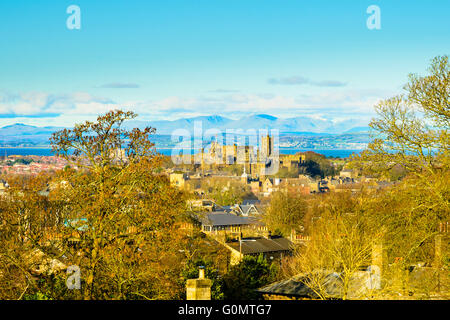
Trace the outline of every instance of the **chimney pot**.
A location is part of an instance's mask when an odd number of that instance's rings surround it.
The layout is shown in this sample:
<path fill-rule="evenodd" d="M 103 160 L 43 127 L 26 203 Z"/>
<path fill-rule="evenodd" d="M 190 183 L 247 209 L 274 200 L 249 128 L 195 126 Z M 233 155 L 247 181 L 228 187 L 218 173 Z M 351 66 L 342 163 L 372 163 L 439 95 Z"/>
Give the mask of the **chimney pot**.
<path fill-rule="evenodd" d="M 200 266 L 199 269 L 199 279 L 205 279 L 205 268 L 204 266 Z"/>
<path fill-rule="evenodd" d="M 199 278 L 195 279 L 188 279 L 186 283 L 186 300 L 211 300 L 211 291 L 212 281 L 205 278 L 205 267 L 200 265 L 199 270 Z"/>

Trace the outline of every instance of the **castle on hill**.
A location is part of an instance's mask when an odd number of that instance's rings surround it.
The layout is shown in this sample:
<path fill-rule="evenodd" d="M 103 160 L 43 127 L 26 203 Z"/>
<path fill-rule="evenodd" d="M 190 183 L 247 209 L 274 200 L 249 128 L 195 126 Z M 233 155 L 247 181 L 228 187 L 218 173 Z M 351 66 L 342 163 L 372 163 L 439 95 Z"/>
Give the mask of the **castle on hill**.
<path fill-rule="evenodd" d="M 242 165 L 245 177 L 252 178 L 258 178 L 274 174 L 278 171 L 279 168 L 285 167 L 289 169 L 298 167 L 306 161 L 306 157 L 304 154 L 286 155 L 280 155 L 277 147 L 275 149 L 274 137 L 268 135 L 260 137 L 260 148 L 249 145 L 240 146 L 235 143 L 231 145 L 225 145 L 215 141 L 211 142 L 209 150 L 202 149 L 199 153 L 194 156 L 196 164 L 200 164 L 200 169 L 202 172 L 207 171 L 213 171 L 229 165 Z"/>

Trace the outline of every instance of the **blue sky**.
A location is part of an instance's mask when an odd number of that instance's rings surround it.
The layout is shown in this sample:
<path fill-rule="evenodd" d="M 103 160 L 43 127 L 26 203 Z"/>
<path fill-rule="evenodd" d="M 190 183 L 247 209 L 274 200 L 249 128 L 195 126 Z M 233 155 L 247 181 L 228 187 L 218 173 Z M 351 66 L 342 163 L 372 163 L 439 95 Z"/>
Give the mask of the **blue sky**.
<path fill-rule="evenodd" d="M 384 1 L 344 0 L 340 1 L 262 0 L 213 0 L 117 1 L 84 0 L 58 1 L 6 0 L 0 2 L 0 126 L 18 122 L 37 125 L 68 125 L 88 119 L 114 108 L 135 110 L 143 121 L 217 114 L 237 118 L 250 114 L 265 113 L 281 117 L 307 116 L 337 119 L 354 118 L 363 123 L 373 116 L 373 105 L 381 99 L 400 93 L 409 73 L 424 73 L 432 57 L 450 53 L 450 2 L 446 0 L 422 1 Z M 66 27 L 67 7 L 74 4 L 81 8 L 81 30 L 70 30 Z M 381 8 L 381 30 L 370 30 L 366 27 L 367 7 L 374 4 Z"/>

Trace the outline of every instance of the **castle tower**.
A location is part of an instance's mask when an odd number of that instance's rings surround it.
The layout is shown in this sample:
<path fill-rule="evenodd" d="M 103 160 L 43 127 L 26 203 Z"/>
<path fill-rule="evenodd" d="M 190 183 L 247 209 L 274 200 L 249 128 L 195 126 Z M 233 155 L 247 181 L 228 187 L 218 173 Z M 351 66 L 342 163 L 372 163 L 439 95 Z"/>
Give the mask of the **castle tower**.
<path fill-rule="evenodd" d="M 270 137 L 268 133 L 266 136 L 261 137 L 261 146 L 260 151 L 263 158 L 265 158 L 271 156 L 273 153 L 273 137 Z"/>

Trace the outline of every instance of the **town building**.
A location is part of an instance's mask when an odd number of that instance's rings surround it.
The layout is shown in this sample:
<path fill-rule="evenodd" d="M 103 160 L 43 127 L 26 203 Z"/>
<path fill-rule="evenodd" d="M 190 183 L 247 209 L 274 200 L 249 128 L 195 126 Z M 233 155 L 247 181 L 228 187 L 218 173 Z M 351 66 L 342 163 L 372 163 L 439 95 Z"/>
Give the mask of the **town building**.
<path fill-rule="evenodd" d="M 229 249 L 231 254 L 230 265 L 238 264 L 243 258 L 245 256 L 258 256 L 262 255 L 267 261 L 281 260 L 285 256 L 292 254 L 293 245 L 290 240 L 282 237 L 273 237 L 269 235 L 267 237 L 247 238 L 239 238 L 239 239 L 224 243 L 224 246 Z"/>

